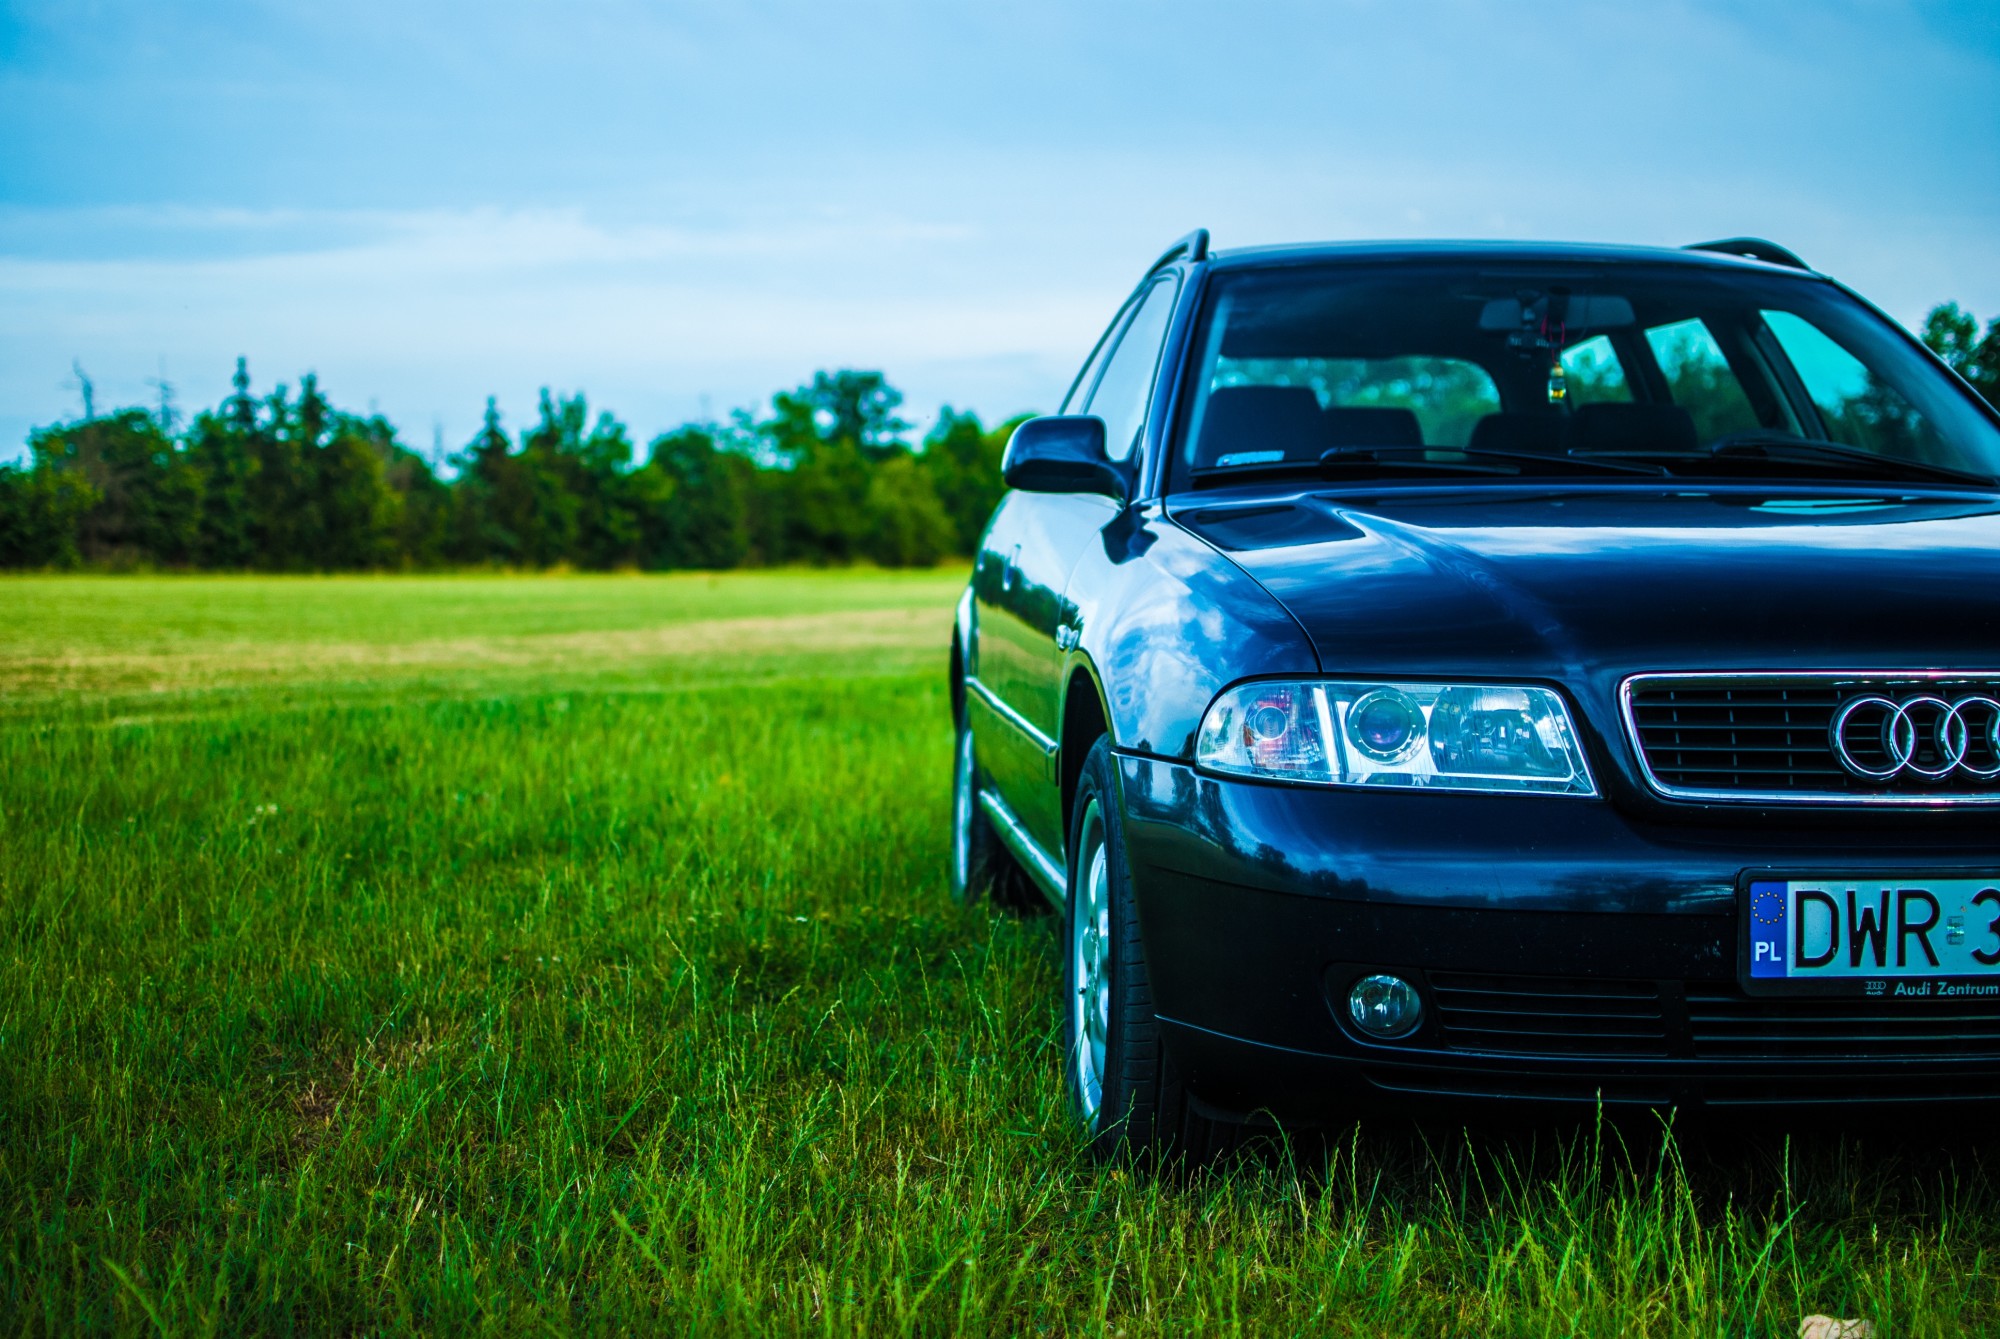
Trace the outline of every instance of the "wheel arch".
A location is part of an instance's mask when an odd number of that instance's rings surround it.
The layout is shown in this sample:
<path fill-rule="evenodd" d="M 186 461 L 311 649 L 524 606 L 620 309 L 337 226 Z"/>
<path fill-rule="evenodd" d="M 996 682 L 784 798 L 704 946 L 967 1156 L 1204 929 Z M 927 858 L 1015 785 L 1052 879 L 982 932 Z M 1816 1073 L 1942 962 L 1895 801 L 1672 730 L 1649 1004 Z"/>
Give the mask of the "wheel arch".
<path fill-rule="evenodd" d="M 1065 684 L 1058 750 L 1061 811 L 1067 848 L 1068 826 L 1083 768 L 1090 749 L 1098 737 L 1110 735 L 1110 719 L 1102 689 L 1093 668 L 1086 662 L 1073 666 Z"/>
<path fill-rule="evenodd" d="M 949 702 L 954 725 L 962 725 L 966 718 L 966 680 L 968 673 L 968 654 L 971 649 L 974 626 L 974 601 L 972 589 L 969 585 L 957 604 L 949 657 Z"/>

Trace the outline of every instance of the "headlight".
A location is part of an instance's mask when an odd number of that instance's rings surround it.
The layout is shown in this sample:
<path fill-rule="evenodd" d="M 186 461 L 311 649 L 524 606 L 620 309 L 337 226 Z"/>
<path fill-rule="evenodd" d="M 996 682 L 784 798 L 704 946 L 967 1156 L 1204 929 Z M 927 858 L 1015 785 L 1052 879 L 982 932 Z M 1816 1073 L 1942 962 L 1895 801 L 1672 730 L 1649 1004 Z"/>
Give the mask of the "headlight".
<path fill-rule="evenodd" d="M 1596 794 L 1566 706 L 1556 692 L 1540 687 L 1325 681 L 1245 683 L 1222 692 L 1209 708 L 1197 738 L 1196 761 L 1214 772 L 1315 784 L 1393 786 L 1580 795 Z"/>

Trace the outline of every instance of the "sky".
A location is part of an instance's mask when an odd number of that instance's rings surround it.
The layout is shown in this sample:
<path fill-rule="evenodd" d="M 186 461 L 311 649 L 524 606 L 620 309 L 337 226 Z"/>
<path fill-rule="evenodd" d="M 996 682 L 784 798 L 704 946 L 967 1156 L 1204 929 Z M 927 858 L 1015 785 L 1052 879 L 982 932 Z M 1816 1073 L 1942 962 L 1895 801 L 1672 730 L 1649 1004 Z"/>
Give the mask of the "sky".
<path fill-rule="evenodd" d="M 104 406 L 157 403 L 163 381 L 183 409 L 215 405 L 242 355 L 259 393 L 312 371 L 338 407 L 385 413 L 414 448 L 456 451 L 472 437 L 489 394 L 515 430 L 531 423 L 540 389 L 585 393 L 644 439 L 678 424 L 756 406 L 826 367 L 884 370 L 921 428 L 945 403 L 993 419 L 1054 406 L 1104 324 L 1156 254 L 1196 225 L 1219 247 L 1351 237 L 1493 237 L 1673 244 L 1745 233 L 1779 240 L 1911 325 L 1944 299 L 2000 317 L 2000 3 L 1368 3 L 724 3 L 143 0 L 0 1 L 0 460 L 20 455 L 30 429 L 80 413 L 79 367 Z"/>

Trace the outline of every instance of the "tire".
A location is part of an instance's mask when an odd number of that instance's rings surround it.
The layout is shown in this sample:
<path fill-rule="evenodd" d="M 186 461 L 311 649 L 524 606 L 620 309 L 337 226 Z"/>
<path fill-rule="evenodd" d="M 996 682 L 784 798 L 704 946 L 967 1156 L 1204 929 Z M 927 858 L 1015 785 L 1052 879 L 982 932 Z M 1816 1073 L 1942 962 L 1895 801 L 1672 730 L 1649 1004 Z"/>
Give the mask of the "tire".
<path fill-rule="evenodd" d="M 1069 1105 L 1088 1135 L 1091 1152 L 1103 1159 L 1211 1161 L 1237 1146 L 1240 1128 L 1199 1115 L 1162 1045 L 1122 839 L 1122 822 L 1108 738 L 1099 738 L 1086 757 L 1072 810 L 1067 909 L 1064 920 L 1064 1002 L 1065 1084 Z"/>
<path fill-rule="evenodd" d="M 951 821 L 950 886 L 954 900 L 969 906 L 991 901 L 1015 912 L 1031 912 L 1041 904 L 1041 898 L 1002 841 L 979 797 L 982 784 L 973 733 L 962 709 L 956 723 Z"/>

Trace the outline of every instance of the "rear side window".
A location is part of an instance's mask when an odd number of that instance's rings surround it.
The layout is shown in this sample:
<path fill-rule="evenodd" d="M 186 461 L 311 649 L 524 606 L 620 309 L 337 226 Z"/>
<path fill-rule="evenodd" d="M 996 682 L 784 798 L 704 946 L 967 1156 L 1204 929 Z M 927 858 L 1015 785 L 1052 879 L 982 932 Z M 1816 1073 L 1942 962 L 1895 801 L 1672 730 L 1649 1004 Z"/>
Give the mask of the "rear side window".
<path fill-rule="evenodd" d="M 1608 337 L 1599 334 L 1583 340 L 1562 351 L 1561 361 L 1565 376 L 1566 397 L 1571 404 L 1629 402 L 1633 399 L 1628 377 Z"/>
<path fill-rule="evenodd" d="M 1111 459 L 1121 461 L 1131 456 L 1145 421 L 1145 416 L 1178 290 L 1178 282 L 1170 279 L 1158 281 L 1145 296 L 1121 336 L 1097 386 L 1090 394 L 1084 411 L 1104 419 L 1106 426 L 1106 449 Z"/>
<path fill-rule="evenodd" d="M 1752 432 L 1759 428 L 1758 418 L 1742 386 L 1706 324 L 1701 319 L 1690 319 L 1648 329 L 1645 336 L 1666 380 L 1671 402 L 1687 410 L 1693 419 L 1699 441 L 1709 442 L 1737 433 Z"/>

